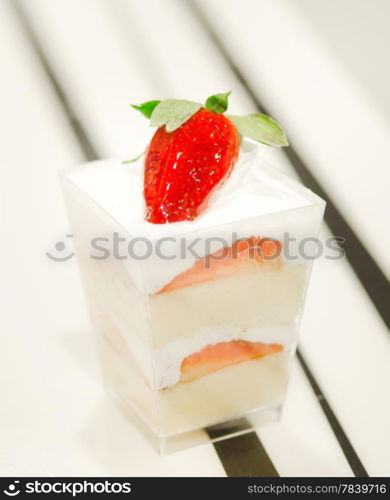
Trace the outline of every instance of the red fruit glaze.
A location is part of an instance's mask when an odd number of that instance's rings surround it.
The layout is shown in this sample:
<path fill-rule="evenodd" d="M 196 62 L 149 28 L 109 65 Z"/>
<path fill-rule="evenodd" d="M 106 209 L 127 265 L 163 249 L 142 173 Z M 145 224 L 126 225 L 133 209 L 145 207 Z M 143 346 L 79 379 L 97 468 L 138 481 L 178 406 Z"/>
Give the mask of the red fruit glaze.
<path fill-rule="evenodd" d="M 202 108 L 180 127 L 175 131 L 168 133 L 163 125 L 156 131 L 147 150 L 145 161 L 144 178 L 144 195 L 146 206 L 146 220 L 154 224 L 158 224 L 188 220 L 193 220 L 206 208 L 210 196 L 214 191 L 230 173 L 238 157 L 239 151 L 239 135 L 233 123 L 223 115 Z"/>

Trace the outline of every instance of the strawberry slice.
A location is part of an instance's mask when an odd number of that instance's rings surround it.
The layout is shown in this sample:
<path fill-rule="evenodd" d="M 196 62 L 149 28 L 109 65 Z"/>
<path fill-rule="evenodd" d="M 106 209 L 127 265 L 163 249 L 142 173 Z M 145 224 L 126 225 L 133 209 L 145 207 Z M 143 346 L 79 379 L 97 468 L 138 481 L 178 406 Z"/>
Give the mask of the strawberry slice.
<path fill-rule="evenodd" d="M 157 293 L 162 293 L 206 282 L 230 277 L 235 275 L 249 273 L 263 269 L 268 271 L 280 269 L 282 262 L 280 257 L 281 251 L 281 243 L 276 240 L 265 238 L 249 237 L 251 238 L 238 240 L 230 247 L 221 249 L 221 250 L 196 261 L 192 267 L 178 275 L 161 290 Z"/>
<path fill-rule="evenodd" d="M 257 342 L 251 342 L 240 340 L 234 340 L 229 342 L 222 342 L 207 346 L 198 352 L 190 355 L 184 359 L 181 365 L 181 376 L 180 381 L 184 383 L 190 382 L 198 378 L 217 371 L 232 365 L 246 361 L 260 358 L 270 354 L 274 354 L 283 350 L 283 346 L 279 344 L 268 344 Z"/>
<path fill-rule="evenodd" d="M 202 108 L 187 121 L 173 132 L 167 132 L 165 126 L 158 128 L 151 141 L 146 153 L 144 175 L 144 195 L 146 206 L 146 220 L 152 223 L 159 224 L 194 219 L 206 208 L 208 200 L 212 193 L 230 173 L 232 168 L 238 157 L 240 140 L 236 127 L 224 115 Z"/>

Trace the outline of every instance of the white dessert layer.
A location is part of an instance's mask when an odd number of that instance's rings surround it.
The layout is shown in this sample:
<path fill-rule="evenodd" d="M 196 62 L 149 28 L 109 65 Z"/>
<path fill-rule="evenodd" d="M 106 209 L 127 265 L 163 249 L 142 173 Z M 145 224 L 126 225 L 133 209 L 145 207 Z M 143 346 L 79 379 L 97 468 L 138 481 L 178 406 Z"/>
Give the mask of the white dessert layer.
<path fill-rule="evenodd" d="M 282 327 L 275 327 L 252 329 L 245 331 L 240 328 L 233 325 L 224 324 L 214 327 L 205 327 L 192 338 L 177 339 L 176 341 L 168 343 L 154 351 L 155 373 L 156 383 L 158 389 L 165 389 L 173 387 L 179 382 L 181 374 L 181 365 L 184 358 L 201 350 L 208 345 L 213 345 L 222 342 L 229 342 L 235 340 L 242 340 L 250 342 L 258 342 L 270 344 L 280 344 L 286 350 L 295 343 L 296 337 L 294 328 Z"/>
<path fill-rule="evenodd" d="M 144 317 L 144 322 L 148 321 L 150 330 L 146 322 L 140 336 L 141 325 L 134 322 L 133 316 L 140 317 L 143 310 L 135 309 L 137 305 L 133 296 L 128 295 L 127 288 L 118 288 L 110 291 L 108 282 L 100 284 L 108 294 L 102 302 L 100 307 L 107 312 L 100 313 L 96 320 L 98 328 L 119 351 L 125 352 L 126 347 L 133 356 L 149 386 L 161 389 L 172 387 L 179 381 L 181 364 L 184 358 L 199 351 L 208 345 L 235 340 L 243 340 L 273 344 L 282 344 L 286 350 L 296 342 L 296 333 L 297 321 L 302 305 L 307 267 L 301 263 L 289 264 L 285 263 L 280 269 L 235 276 L 181 288 L 149 297 L 148 316 Z"/>
<path fill-rule="evenodd" d="M 205 327 L 198 331 L 194 336 L 181 338 L 153 350 L 145 343 L 135 336 L 124 335 L 126 330 L 110 314 L 103 314 L 97 320 L 96 326 L 108 344 L 123 358 L 127 361 L 150 388 L 156 386 L 158 390 L 170 388 L 178 384 L 181 374 L 181 365 L 184 358 L 199 351 L 208 345 L 235 340 L 242 340 L 250 342 L 258 342 L 270 344 L 281 344 L 285 351 L 296 344 L 296 330 L 294 326 L 278 326 L 245 330 L 233 325 L 223 324 L 211 327 Z"/>
<path fill-rule="evenodd" d="M 244 141 L 239 159 L 231 175 L 211 197 L 208 208 L 196 220 L 158 225 L 144 221 L 143 178 L 143 158 L 133 164 L 123 165 L 119 160 L 107 160 L 89 163 L 67 174 L 69 180 L 123 229 L 121 236 L 126 238 L 126 244 L 133 238 L 132 252 L 140 256 L 149 255 L 145 260 L 126 259 L 124 263 L 140 291 L 153 294 L 159 291 L 176 276 L 192 266 L 197 258 L 214 252 L 225 246 L 230 246 L 235 239 L 254 236 L 275 238 L 281 240 L 285 231 L 298 240 L 306 236 L 312 236 L 316 230 L 318 214 L 300 210 L 294 217 L 293 210 L 313 205 L 323 206 L 321 200 L 302 186 L 266 164 L 259 156 L 257 146 L 252 142 Z M 95 227 L 95 221 L 91 220 L 89 226 L 91 238 L 103 236 Z"/>

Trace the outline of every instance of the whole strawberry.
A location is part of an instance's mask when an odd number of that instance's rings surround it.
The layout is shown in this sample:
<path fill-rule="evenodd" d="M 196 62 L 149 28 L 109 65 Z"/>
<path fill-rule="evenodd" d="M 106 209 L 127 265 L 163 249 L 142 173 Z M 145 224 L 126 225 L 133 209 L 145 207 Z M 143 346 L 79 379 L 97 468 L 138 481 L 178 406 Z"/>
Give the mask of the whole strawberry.
<path fill-rule="evenodd" d="M 174 222 L 195 219 L 205 208 L 212 193 L 228 176 L 238 157 L 240 140 L 236 127 L 224 115 L 202 108 L 187 121 L 173 132 L 167 132 L 165 126 L 160 127 L 154 135 L 148 147 L 145 160 L 144 179 L 144 196 L 146 204 L 146 218 L 149 222 L 156 223 Z"/>
<path fill-rule="evenodd" d="M 239 155 L 240 135 L 245 135 L 268 145 L 281 146 L 287 145 L 285 134 L 278 124 L 266 115 L 260 114 L 248 115 L 244 117 L 228 116 L 223 115 L 227 108 L 229 94 L 216 94 L 207 99 L 204 107 L 200 104 L 189 101 L 178 100 L 150 101 L 134 107 L 151 119 L 151 125 L 159 127 L 153 137 L 146 151 L 144 170 L 144 196 L 146 207 L 146 220 L 151 223 L 162 224 L 194 219 L 204 211 L 212 194 L 230 174 Z"/>

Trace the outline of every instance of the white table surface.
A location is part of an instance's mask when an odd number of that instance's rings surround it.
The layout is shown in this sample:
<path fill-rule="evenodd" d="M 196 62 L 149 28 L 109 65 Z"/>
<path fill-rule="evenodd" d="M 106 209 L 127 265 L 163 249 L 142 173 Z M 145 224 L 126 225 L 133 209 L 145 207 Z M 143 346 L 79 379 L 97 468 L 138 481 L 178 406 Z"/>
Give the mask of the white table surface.
<path fill-rule="evenodd" d="M 83 0 L 0 0 L 0 129 L 2 140 L 0 151 L 1 250 L 0 423 L 0 475 L 225 476 L 225 471 L 212 444 L 161 457 L 143 439 L 104 393 L 75 260 L 58 265 L 44 255 L 70 232 L 58 180 L 58 170 L 84 162 L 86 157 L 63 105 L 19 15 L 22 10 L 69 105 L 73 118 L 79 120 L 99 157 L 128 157 L 139 153 L 151 134 L 127 103 L 172 96 L 199 100 L 214 92 L 232 90 L 232 111 L 243 113 L 253 110 L 252 100 L 195 15 L 190 2 L 154 0 Z M 390 145 L 390 118 L 382 114 L 371 97 L 318 35 L 300 11 L 284 0 L 245 0 L 246 8 L 237 0 L 197 1 L 197 5 L 243 74 L 286 128 L 293 143 L 385 274 L 390 270 L 388 208 Z M 390 475 L 389 391 L 390 373 L 390 343 L 387 328 L 348 262 L 316 261 L 303 320 L 300 347 L 312 372 L 369 475 Z M 299 362 L 295 362 L 282 420 L 256 430 L 280 475 L 338 476 L 354 474 Z M 293 168 L 283 154 L 264 147 L 264 155 L 294 176 Z M 331 235 L 325 224 L 321 237 Z"/>

